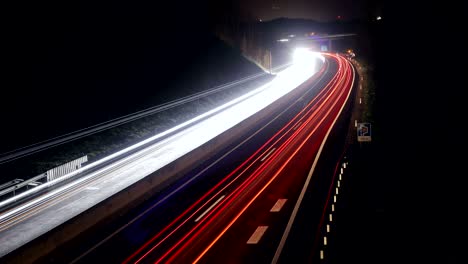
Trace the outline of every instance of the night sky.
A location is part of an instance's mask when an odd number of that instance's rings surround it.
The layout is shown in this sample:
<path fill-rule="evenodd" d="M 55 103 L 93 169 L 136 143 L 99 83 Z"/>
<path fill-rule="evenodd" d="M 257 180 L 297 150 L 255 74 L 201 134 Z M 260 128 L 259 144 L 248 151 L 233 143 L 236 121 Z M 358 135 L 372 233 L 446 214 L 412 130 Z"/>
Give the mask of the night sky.
<path fill-rule="evenodd" d="M 366 18 L 370 15 L 379 15 L 381 5 L 380 1 L 358 0 L 330 0 L 326 1 L 322 0 L 243 0 L 236 0 L 247 10 L 248 10 L 257 18 L 265 21 L 281 17 L 313 19 L 322 22 L 331 21 L 339 18 L 345 20 L 362 19 Z"/>

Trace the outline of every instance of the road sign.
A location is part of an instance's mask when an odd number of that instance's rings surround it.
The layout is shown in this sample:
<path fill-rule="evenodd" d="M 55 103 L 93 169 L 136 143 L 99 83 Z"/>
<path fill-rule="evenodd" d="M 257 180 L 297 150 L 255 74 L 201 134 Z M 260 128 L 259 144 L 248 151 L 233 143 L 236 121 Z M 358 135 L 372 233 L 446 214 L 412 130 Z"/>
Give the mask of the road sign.
<path fill-rule="evenodd" d="M 371 141 L 371 124 L 369 123 L 358 123 L 357 130 L 358 141 L 361 142 L 367 142 Z"/>

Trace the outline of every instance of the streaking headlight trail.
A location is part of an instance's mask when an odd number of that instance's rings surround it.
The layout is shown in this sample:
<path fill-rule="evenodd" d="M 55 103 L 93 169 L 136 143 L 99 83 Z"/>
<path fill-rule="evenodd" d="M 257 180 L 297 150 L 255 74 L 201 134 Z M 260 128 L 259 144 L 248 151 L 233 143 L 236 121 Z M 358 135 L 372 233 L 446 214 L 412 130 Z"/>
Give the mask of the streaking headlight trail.
<path fill-rule="evenodd" d="M 34 221 L 38 218 L 47 222 L 49 230 L 52 229 L 109 197 L 119 192 L 193 150 L 263 109 L 285 95 L 292 91 L 320 70 L 321 64 L 324 60 L 322 55 L 308 51 L 300 51 L 305 61 L 299 60 L 284 70 L 278 73 L 272 81 L 227 103 L 196 117 L 173 128 L 88 165 L 71 174 L 85 173 L 91 168 L 96 168 L 92 171 L 74 181 L 35 198 L 9 210 L 0 215 L 0 232 L 10 231 L 15 232 L 11 228 L 24 221 Z M 10 240 L 8 244 L 20 246 L 47 232 L 45 228 L 29 230 L 27 235 L 16 236 L 12 235 L 0 237 L 0 245 L 3 239 Z M 53 210 L 44 210 L 63 202 L 68 207 L 73 207 L 77 210 L 58 214 Z M 44 188 L 49 188 L 52 182 L 32 189 L 36 192 Z M 11 251 L 15 248 L 3 248 L 0 252 L 1 256 Z M 100 191 L 89 192 L 85 195 L 81 194 L 86 189 Z M 6 204 L 13 201 L 4 200 L 1 204 Z M 161 137 L 171 135 L 162 141 Z M 28 195 L 27 192 L 20 195 Z M 14 200 L 21 198 L 17 196 Z"/>

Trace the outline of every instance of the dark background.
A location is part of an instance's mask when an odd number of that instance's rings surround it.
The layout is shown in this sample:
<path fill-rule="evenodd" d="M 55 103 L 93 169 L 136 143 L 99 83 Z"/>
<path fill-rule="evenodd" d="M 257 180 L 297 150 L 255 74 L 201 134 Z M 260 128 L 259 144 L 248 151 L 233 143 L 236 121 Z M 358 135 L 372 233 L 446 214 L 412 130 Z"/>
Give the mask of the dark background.
<path fill-rule="evenodd" d="M 375 163 L 369 164 L 377 178 L 369 188 L 379 195 L 369 198 L 369 203 L 379 203 L 386 211 L 381 227 L 386 235 L 374 241 L 361 241 L 356 236 L 356 245 L 371 243 L 380 244 L 379 259 L 388 263 L 432 261 L 447 263 L 460 263 L 465 257 L 463 252 L 465 199 L 464 182 L 466 175 L 466 105 L 465 86 L 466 69 L 463 65 L 467 46 L 463 41 L 466 8 L 459 2 L 412 1 L 384 1 L 382 5 L 382 20 L 379 28 L 370 29 L 372 46 L 371 63 L 375 65 L 376 95 L 376 118 L 381 127 L 380 141 L 375 142 Z M 134 111 L 124 101 L 130 99 L 152 106 L 155 101 L 169 99 L 174 93 L 166 88 L 166 83 L 181 79 L 180 63 L 203 55 L 209 46 L 213 14 L 219 15 L 214 4 L 206 1 L 179 1 L 146 3 L 129 5 L 123 1 L 106 3 L 57 1 L 45 2 L 15 3 L 7 12 L 3 35 L 1 93 L 1 146 L 8 146 L 16 138 L 27 138 L 30 142 L 45 129 L 44 120 L 50 120 L 50 114 L 59 122 L 69 122 L 70 116 L 79 116 L 83 109 L 98 105 L 93 115 L 89 115 L 90 123 L 117 116 L 122 112 Z M 197 65 L 188 65 L 183 72 L 193 72 Z M 136 93 L 131 89 L 136 83 L 141 89 Z M 111 106 L 117 110 L 110 112 L 105 110 Z M 155 71 L 160 78 L 155 81 Z"/>
<path fill-rule="evenodd" d="M 207 27 L 203 7 L 189 2 L 180 6 L 175 2 L 170 4 L 150 3 L 131 4 L 125 1 L 90 1 L 68 2 L 64 1 L 38 2 L 31 1 L 10 9 L 3 53 L 5 57 L 2 84 L 1 120 L 2 124 L 2 145 L 9 144 L 7 138 L 23 138 L 23 142 L 35 142 L 41 138 L 42 131 L 54 130 L 57 135 L 120 116 L 173 98 L 170 91 L 166 87 L 169 81 L 178 79 L 182 68 L 188 68 L 187 61 L 194 60 L 203 53 L 198 52 L 211 44 L 210 39 L 206 37 Z M 81 126 L 74 128 L 73 123 L 77 118 Z"/>
<path fill-rule="evenodd" d="M 190 94 L 260 72 L 258 68 L 243 61 L 240 54 L 215 37 L 212 31 L 215 19 L 222 16 L 223 5 L 204 1 L 144 1 L 140 2 L 118 1 L 79 1 L 75 2 L 59 1 L 13 3 L 8 9 L 7 22 L 3 36 L 2 61 L 3 69 L 1 81 L 0 124 L 1 128 L 0 153 L 63 134 L 169 101 Z"/>
<path fill-rule="evenodd" d="M 381 27 L 373 29 L 374 57 L 376 88 L 376 119 L 381 128 L 369 168 L 372 178 L 362 191 L 374 194 L 365 201 L 384 213 L 378 223 L 379 229 L 374 231 L 382 236 L 374 235 L 374 242 L 357 237 L 354 249 L 363 251 L 365 263 L 389 263 L 434 261 L 440 263 L 461 263 L 466 257 L 463 252 L 460 232 L 465 224 L 462 218 L 464 203 L 462 182 L 466 174 L 463 170 L 466 141 L 465 117 L 463 107 L 463 70 L 460 64 L 464 59 L 464 47 L 459 36 L 463 32 L 461 15 L 457 11 L 463 8 L 459 3 L 441 2 L 386 1 L 383 10 Z"/>

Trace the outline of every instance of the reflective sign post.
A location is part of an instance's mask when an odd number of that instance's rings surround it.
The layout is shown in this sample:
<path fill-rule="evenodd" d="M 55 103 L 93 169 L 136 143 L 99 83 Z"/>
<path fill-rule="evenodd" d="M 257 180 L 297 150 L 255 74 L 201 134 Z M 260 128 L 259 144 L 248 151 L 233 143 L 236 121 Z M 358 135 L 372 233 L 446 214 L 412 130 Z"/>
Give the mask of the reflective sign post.
<path fill-rule="evenodd" d="M 358 123 L 357 128 L 357 134 L 358 142 L 370 142 L 371 140 L 371 124 L 369 123 Z"/>

